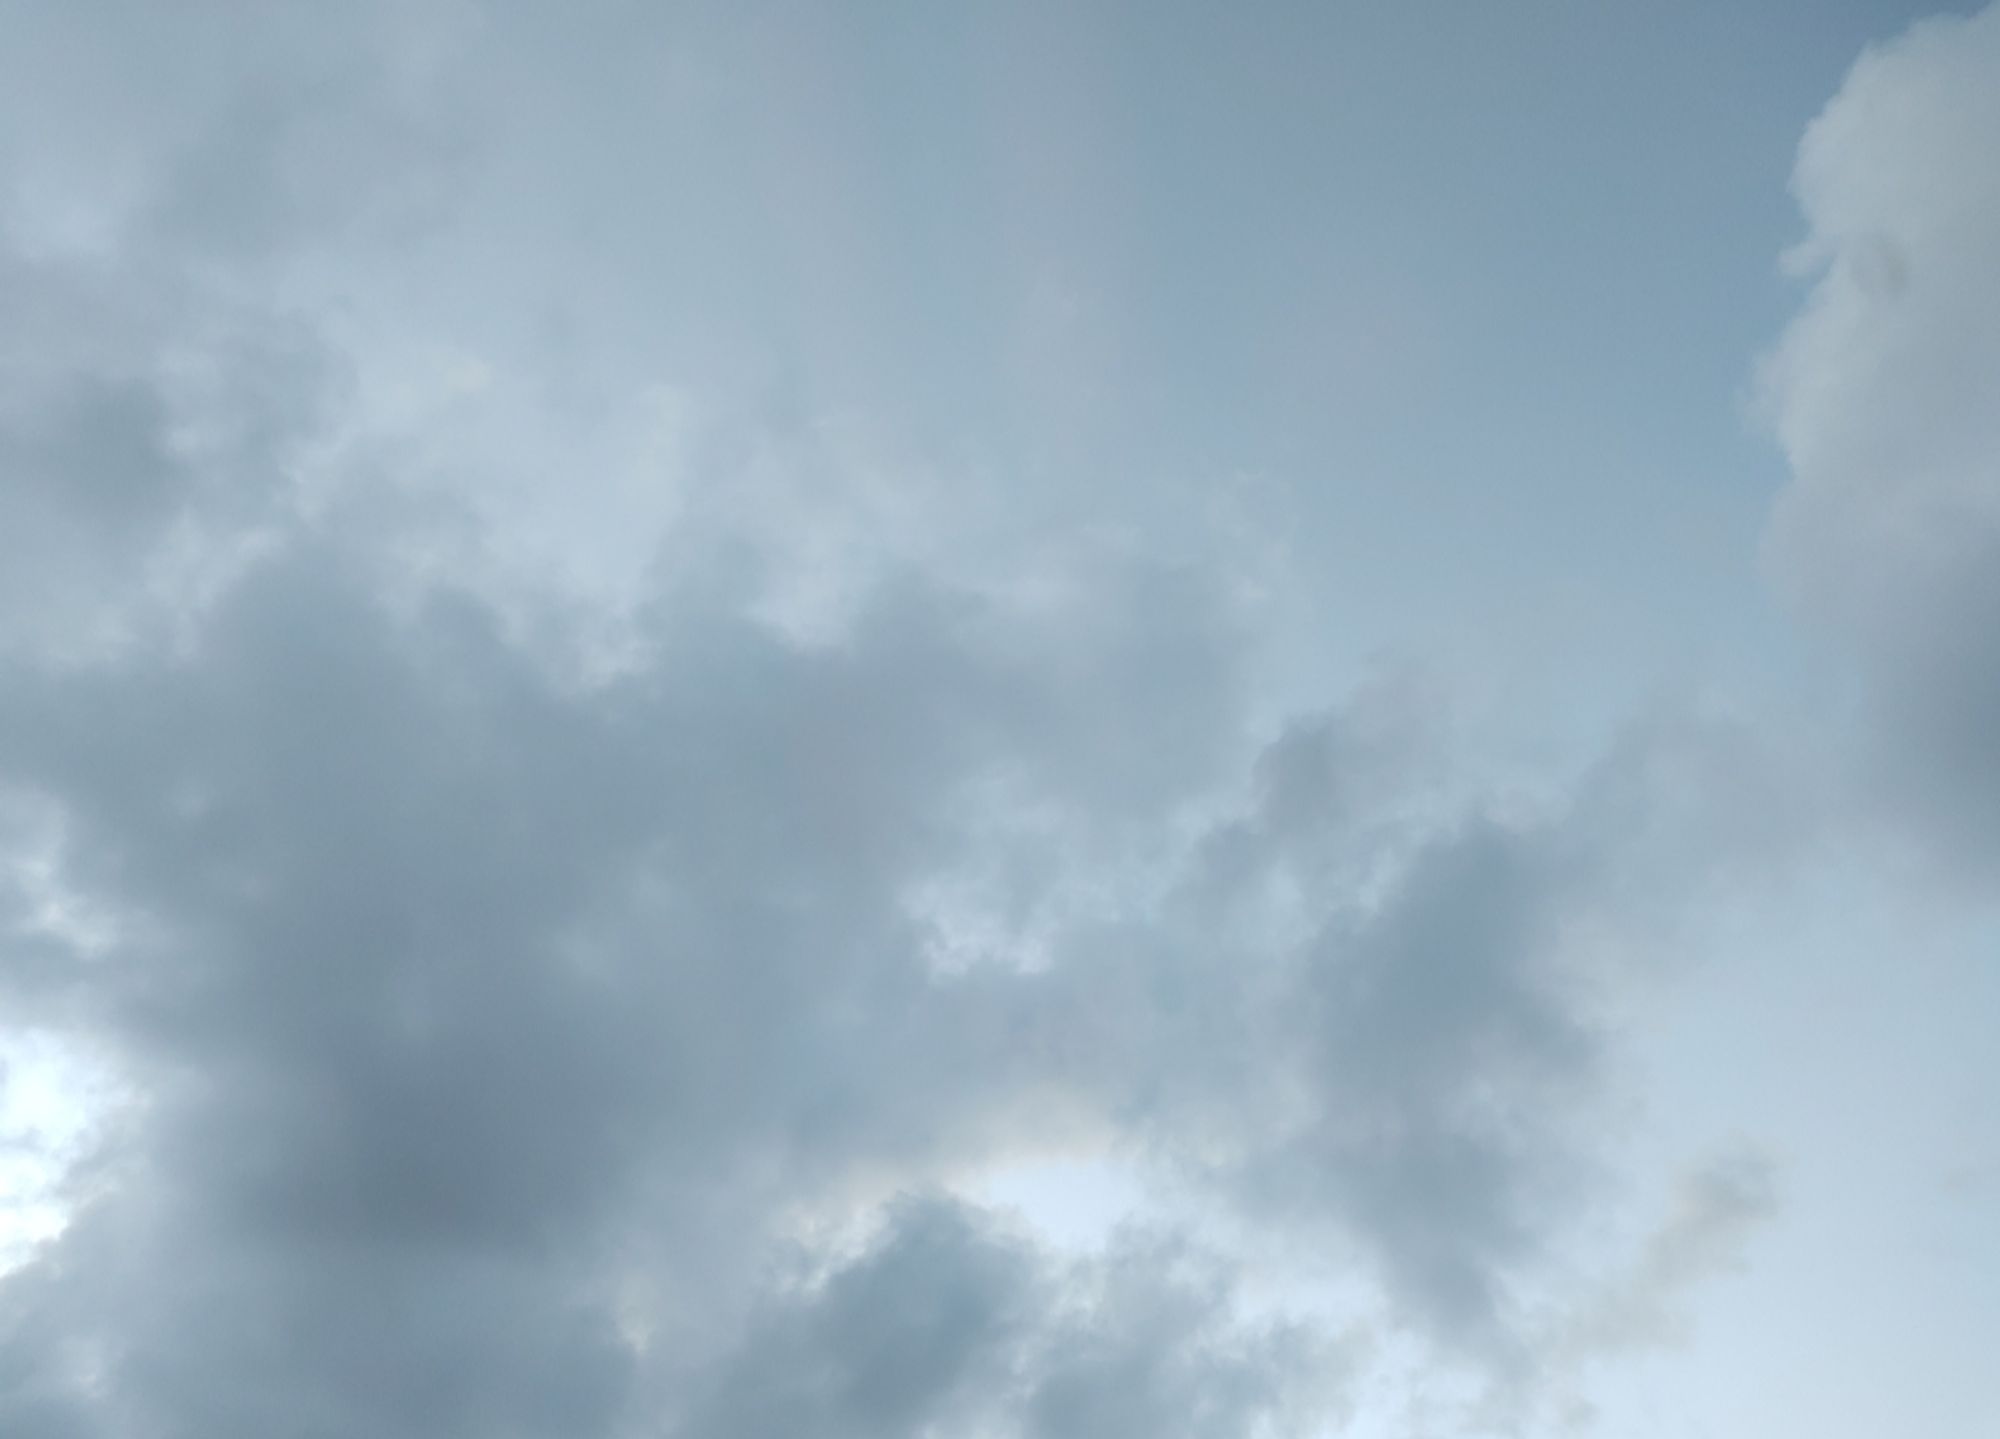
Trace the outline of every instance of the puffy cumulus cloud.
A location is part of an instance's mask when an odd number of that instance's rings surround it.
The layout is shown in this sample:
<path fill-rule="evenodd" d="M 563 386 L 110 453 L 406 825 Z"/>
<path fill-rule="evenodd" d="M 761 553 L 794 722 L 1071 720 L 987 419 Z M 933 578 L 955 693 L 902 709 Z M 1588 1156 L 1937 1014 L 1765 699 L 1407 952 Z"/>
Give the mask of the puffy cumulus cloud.
<path fill-rule="evenodd" d="M 1808 613 L 1829 623 L 1862 660 L 1878 727 L 1880 773 L 1898 808 L 1940 838 L 1957 861 L 1984 865 L 2000 847 L 2000 654 L 2000 407 L 1992 399 L 2000 362 L 2000 287 L 1993 282 L 1992 257 L 2000 247 L 2000 179 L 1989 160 L 2000 138 L 2000 9 L 1928 22 L 1865 54 L 1801 144 L 1794 185 L 1810 231 L 1795 259 L 1816 276 L 1810 298 L 1766 367 L 1767 395 L 1793 475 L 1775 514 L 1770 544 L 1775 566 Z"/>
<path fill-rule="evenodd" d="M 1526 1295 L 1547 1280 L 1601 1151 L 1594 1122 L 1629 954 L 1709 882 L 1739 817 L 1741 745 L 1725 725 L 1640 730 L 1572 787 L 1527 801 L 1459 773 L 1423 694 L 1391 684 L 1298 716 L 1257 712 L 1259 637 L 1236 551 L 1097 501 L 977 485 L 812 393 L 665 384 L 676 362 L 589 294 L 649 296 L 659 260 L 508 198 L 522 177 L 603 197 L 587 158 L 626 153 L 663 103 L 621 28 L 588 83 L 509 6 L 260 11 L 251 33 L 153 35 L 121 6 L 70 6 L 25 26 L 8 103 L 7 330 L 0 650 L 0 1013 L 105 1078 L 53 1232 L 0 1279 L 0 1431 L 33 1439 L 827 1433 L 1225 1434 L 1308 1431 L 1337 1417 L 1355 1352 L 1343 1324 L 1276 1315 L 1237 1269 L 1246 1232 L 1454 1360 L 1533 1367 Z M 1129 1234 L 1094 1256 L 1059 1258 L 942 1190 L 980 1168 L 1082 1143 L 1191 1200 L 1199 1233 Z M 511 127 L 475 73 L 492 66 L 547 125 Z M 401 135 L 477 137 L 467 171 Z M 616 663 L 584 663 L 604 623 L 618 630 Z"/>

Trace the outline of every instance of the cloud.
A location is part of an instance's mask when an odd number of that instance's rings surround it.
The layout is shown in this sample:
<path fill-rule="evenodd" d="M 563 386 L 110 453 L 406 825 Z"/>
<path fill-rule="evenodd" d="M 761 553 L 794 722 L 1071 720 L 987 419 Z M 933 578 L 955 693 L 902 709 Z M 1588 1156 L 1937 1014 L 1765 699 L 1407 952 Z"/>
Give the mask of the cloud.
<path fill-rule="evenodd" d="M 33 37 L 80 78 L 26 86 L 8 102 L 62 139 L 51 157 L 20 141 L 0 292 L 13 314 L 0 436 L 0 792 L 10 824 L 0 961 L 3 1012 L 110 1072 L 93 1151 L 66 1174 L 66 1226 L 0 1279 L 0 1432 L 38 1439 L 414 1436 L 973 1432 L 996 1423 L 1039 1436 L 1304 1432 L 1339 1415 L 1356 1353 L 1346 1327 L 1257 1309 L 1233 1235 L 1367 1292 L 1365 1324 L 1401 1326 L 1450 1363 L 1523 1362 L 1519 1289 L 1548 1271 L 1599 1154 L 1591 1110 L 1613 1061 L 1604 997 L 1737 852 L 1740 737 L 1725 725 L 1644 726 L 1574 785 L 1527 798 L 1458 771 L 1432 696 L 1394 683 L 1278 717 L 1258 711 L 1260 640 L 1239 550 L 1099 497 L 989 481 L 799 387 L 678 383 L 623 307 L 657 297 L 659 264 L 510 197 L 508 177 L 566 183 L 665 123 L 651 73 L 541 71 L 531 11 L 443 7 L 261 22 L 241 43 L 179 35 L 148 88 L 123 89 L 156 40 L 115 7 L 73 7 Z M 1199 1210 L 1196 1220 L 1060 1259 L 947 1192 L 967 1171 L 1088 1145 Z M 526 136 L 467 57 L 542 77 Z"/>
<path fill-rule="evenodd" d="M 70 1227 L 4 1286 L 14 1339 L 42 1357 L 0 1406 L 13 1433 L 63 1412 L 86 1433 L 124 1434 L 127 1414 L 158 1415 L 171 1432 L 256 1433 L 282 1421 L 327 1434 L 616 1433 L 697 1393 L 755 1433 L 768 1404 L 854 1409 L 854 1430 L 955 1404 L 960 1367 L 997 1364 L 1021 1386 L 1015 1324 L 1044 1336 L 1067 1301 L 1018 1253 L 988 1263 L 973 1221 L 905 1208 L 872 1263 L 811 1291 L 836 1309 L 969 1267 L 927 1344 L 963 1320 L 960 1345 L 888 1375 L 778 1381 L 864 1360 L 813 1348 L 859 1338 L 858 1317 L 771 1319 L 762 1276 L 789 1226 L 1081 1133 L 1306 1253 L 1333 1238 L 1399 1315 L 1457 1354 L 1501 1355 L 1516 1341 L 1511 1291 L 1551 1254 L 1576 1178 L 1602 1047 L 1566 929 L 1620 902 L 1600 871 L 1633 842 L 1619 820 L 1657 807 L 1581 799 L 1518 818 L 1461 810 L 1375 746 L 1367 705 L 1304 720 L 1264 746 L 1246 745 L 1226 606 L 1201 575 L 1139 561 L 1094 567 L 1060 607 L 1017 605 L 919 574 L 880 583 L 838 644 L 788 638 L 732 594 L 677 591 L 649 612 L 645 664 L 581 685 L 473 594 L 446 582 L 409 605 L 379 588 L 394 533 L 333 521 L 298 525 L 214 599 L 186 648 L 128 651 L 83 667 L 20 654 L 0 687 L 0 775 L 62 817 L 52 881 L 120 938 L 106 950 L 48 931 L 0 970 L 13 1009 L 110 1053 L 139 1101 L 114 1117 Z M 1039 1341 L 1051 1369 L 1024 1411 L 1053 1434 L 1174 1412 L 1203 1433 L 1293 1406 L 1292 1359 L 1181 1358 L 1189 1333 Z M 1041 951 L 940 966 L 935 933 L 957 916 L 911 905 L 936 875 L 990 873 L 1041 842 L 1094 867 L 1066 889 L 1015 871 L 1041 910 Z"/>
<path fill-rule="evenodd" d="M 1836 635 L 1863 667 L 1877 779 L 1897 813 L 1927 835 L 1952 866 L 1986 867 L 2000 844 L 2000 693 L 1993 637 L 2000 628 L 2000 421 L 1989 379 L 2000 366 L 2000 289 L 1992 281 L 1990 259 L 2000 241 L 2000 184 L 1987 160 L 2000 136 L 2000 9 L 1928 22 L 1865 54 L 1802 142 L 1793 184 L 1809 229 L 1794 258 L 1814 279 L 1811 294 L 1765 369 L 1766 396 L 1793 475 L 1773 518 L 1769 547 L 1776 572 L 1806 614 Z"/>
<path fill-rule="evenodd" d="M 309 537 L 255 567 L 216 604 L 189 653 L 148 653 L 82 670 L 21 658 L 10 671 L 0 745 L 9 782 L 61 806 L 64 882 L 133 937 L 103 959 L 9 965 L 13 1005 L 110 1047 L 146 1099 L 103 1158 L 102 1191 L 45 1257 L 8 1283 L 20 1326 L 55 1343 L 104 1331 L 112 1368 L 72 1394 L 109 1426 L 126 1406 L 214 1433 L 251 1432 L 300 1407 L 336 1433 L 608 1432 L 632 1358 L 612 1321 L 613 1257 L 627 1241 L 741 1256 L 744 1273 L 770 1215 L 855 1172 L 981 1153 L 1034 1118 L 1041 1076 L 1009 1047 L 1007 994 L 940 986 L 901 899 L 906 880 L 955 847 L 954 812 L 968 784 L 991 772 L 1122 823 L 1150 822 L 1226 734 L 1214 721 L 1137 753 L 1120 744 L 1179 675 L 1207 688 L 1227 663 L 1199 627 L 1131 628 L 1177 614 L 1175 576 L 1122 575 L 1149 603 L 1116 603 L 1089 626 L 1015 631 L 963 598 L 888 592 L 840 650 L 800 649 L 746 616 L 676 611 L 651 667 L 600 690 L 565 690 L 476 603 L 447 593 L 400 619 L 371 594 L 369 559 Z M 710 1302 L 675 1292 L 647 1324 L 702 1323 Z M 1191 693 L 1184 716 L 1217 713 Z"/>
<path fill-rule="evenodd" d="M 1768 1157 L 1749 1149 L 1717 1157 L 1682 1176 L 1672 1210 L 1648 1240 L 1629 1273 L 1582 1312 L 1569 1342 L 1586 1355 L 1670 1343 L 1685 1338 L 1688 1322 L 1682 1307 L 1688 1289 L 1717 1273 L 1739 1271 L 1745 1266 L 1745 1247 L 1750 1233 L 1770 1219 L 1777 1205 L 1774 1166 Z"/>
<path fill-rule="evenodd" d="M 9 480 L 0 495 L 0 647 L 75 653 L 133 640 L 135 625 L 157 637 L 186 615 L 239 557 L 236 549 L 284 503 L 282 477 L 298 458 L 287 447 L 310 432 L 316 417 L 300 412 L 319 403 L 331 388 L 330 360 L 308 329 L 266 312 L 199 303 L 199 292 L 74 257 L 32 258 L 0 248 L 0 302 L 12 319 L 0 351 L 9 378 L 0 407 L 0 459 Z"/>
<path fill-rule="evenodd" d="M 1128 1233 L 1101 1257 L 1059 1265 L 957 1203 L 908 1198 L 891 1210 L 884 1232 L 859 1256 L 818 1281 L 781 1290 L 766 1300 L 688 1423 L 688 1432 L 775 1436 L 810 1430 L 831 1435 L 936 1432 L 1011 1432 L 1051 1439 L 1179 1433 L 1193 1436 L 1304 1433 L 1331 1414 L 1348 1359 L 1338 1344 L 1295 1322 L 1242 1320 L 1224 1267 L 1174 1237 Z"/>

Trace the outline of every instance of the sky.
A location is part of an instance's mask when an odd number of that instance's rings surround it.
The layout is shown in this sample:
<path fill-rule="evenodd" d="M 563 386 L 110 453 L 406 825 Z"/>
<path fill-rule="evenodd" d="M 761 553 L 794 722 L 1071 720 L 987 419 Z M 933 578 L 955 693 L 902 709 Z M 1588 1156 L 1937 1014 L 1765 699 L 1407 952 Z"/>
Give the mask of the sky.
<path fill-rule="evenodd" d="M 0 1433 L 11 1439 L 1543 1439 L 1984 1439 L 2000 1430 L 2000 1056 L 2000 11 L 1856 0 L 1330 4 L 525 0 L 0 0 Z"/>

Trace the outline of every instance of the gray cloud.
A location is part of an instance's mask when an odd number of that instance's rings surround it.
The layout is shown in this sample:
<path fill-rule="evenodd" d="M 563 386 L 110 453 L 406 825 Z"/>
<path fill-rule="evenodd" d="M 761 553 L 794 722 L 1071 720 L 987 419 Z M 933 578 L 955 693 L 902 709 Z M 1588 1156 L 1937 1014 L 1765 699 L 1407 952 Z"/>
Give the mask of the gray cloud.
<path fill-rule="evenodd" d="M 1244 1323 L 1234 1312 L 1232 1285 L 1212 1260 L 1171 1237 L 1129 1234 L 1098 1260 L 1066 1264 L 1053 1261 L 954 1204 L 923 1198 L 893 1208 L 886 1232 L 864 1254 L 819 1282 L 787 1291 L 767 1302 L 689 1423 L 689 1432 L 755 1435 L 916 1433 L 960 1426 L 1058 1439 L 1174 1433 L 1201 1436 L 1302 1433 L 1325 1416 L 1349 1361 L 1340 1346 L 1293 1322 Z"/>
<path fill-rule="evenodd" d="M 209 618 L 196 651 L 78 672 L 17 661 L 0 725 L 8 777 L 64 807 L 67 884 L 118 914 L 135 938 L 105 962 L 10 967 L 18 1002 L 114 1044 L 149 1099 L 105 1171 L 111 1188 L 45 1262 L 66 1281 L 17 1280 L 39 1331 L 114 1329 L 112 1395 L 185 1431 L 253 1432 L 285 1394 L 410 1394 L 403 1412 L 345 1411 L 326 1432 L 487 1432 L 489 1403 L 519 1403 L 521 1432 L 598 1432 L 616 1406 L 563 1400 L 570 1362 L 608 1383 L 630 1364 L 605 1315 L 608 1256 L 631 1225 L 701 1228 L 721 1203 L 744 1243 L 764 1212 L 856 1167 L 939 1157 L 1004 1136 L 1023 1075 L 995 1006 L 938 986 L 899 903 L 899 883 L 932 852 L 950 852 L 953 795 L 995 764 L 1085 805 L 1128 812 L 1162 776 L 1111 752 L 1118 690 L 1090 703 L 1056 665 L 1022 670 L 1018 649 L 979 642 L 980 616 L 894 596 L 840 654 L 803 654 L 749 623 L 720 615 L 664 640 L 656 668 L 585 696 L 562 692 L 473 605 L 446 596 L 406 623 L 369 598 L 360 562 L 308 542 L 241 581 Z M 1216 660 L 1111 629 L 1081 639 L 1078 664 L 1142 680 L 1155 663 L 1208 674 Z M 528 1387 L 508 1401 L 472 1381 L 488 1365 Z M 228 1378 L 239 1370 L 273 1375 L 268 1398 Z M 371 1283 L 390 1314 L 367 1320 Z"/>
<path fill-rule="evenodd" d="M 262 22 L 226 46 L 196 25 L 165 39 L 114 7 L 72 7 L 32 36 L 82 78 L 24 85 L 9 101 L 9 164 L 86 190 L 10 215 L 8 384 L 0 428 L 0 785 L 46 875 L 8 884 L 0 979 L 7 1014 L 106 1058 L 126 1089 L 93 1156 L 69 1175 L 72 1224 L 0 1282 L 0 1430 L 34 1439 L 537 1435 L 1016 1432 L 1049 1436 L 1302 1432 L 1339 1414 L 1351 1347 L 1311 1323 L 1256 1314 L 1215 1236 L 1125 1236 L 1087 1259 L 1047 1254 L 938 1186 L 1081 1135 L 1299 1260 L 1373 1285 L 1379 1312 L 1458 1362 L 1519 1358 L 1514 1289 L 1556 1249 L 1593 1155 L 1585 1120 L 1607 1061 L 1591 932 L 1655 928 L 1713 876 L 1697 856 L 1739 817 L 1686 799 L 1725 790 L 1733 737 L 1696 726 L 1642 734 L 1566 794 L 1524 807 L 1455 778 L 1426 697 L 1391 686 L 1278 724 L 1257 713 L 1236 555 L 1036 493 L 990 492 L 898 453 L 851 447 L 814 393 L 725 398 L 658 446 L 622 432 L 664 362 L 566 287 L 644 287 L 617 241 L 549 237 L 541 205 L 506 196 L 514 169 L 597 193 L 491 111 L 466 53 L 543 79 L 522 105 L 573 126 L 613 125 L 629 89 L 534 65 L 506 7 L 460 31 L 442 8 Z M 617 664 L 581 663 L 602 596 L 570 582 L 603 546 L 625 559 Z M 569 486 L 606 515 L 553 564 L 525 532 Z M 104 939 L 45 921 L 49 886 Z M 873 1216 L 877 1236 L 853 1253 L 823 1236 Z M 20 140 L 28 119 L 57 133 L 50 157 Z"/>
<path fill-rule="evenodd" d="M 1093 622 L 1024 615 L 916 578 L 881 589 L 838 648 L 805 647 L 685 593 L 660 618 L 646 666 L 581 689 L 505 634 L 484 603 L 446 588 L 405 612 L 374 593 L 377 553 L 334 530 L 299 532 L 215 602 L 193 647 L 76 669 L 17 657 L 0 692 L 0 763 L 11 784 L 61 807 L 63 882 L 127 936 L 105 956 L 23 946 L 5 972 L 16 1006 L 112 1050 L 146 1103 L 124 1117 L 73 1228 L 5 1287 L 26 1343 L 61 1346 L 6 1400 L 24 1426 L 57 1388 L 89 1431 L 117 1434 L 140 1412 L 171 1433 L 254 1433 L 292 1412 L 326 1433 L 615 1433 L 695 1391 L 749 1427 L 789 1423 L 757 1405 L 852 1407 L 855 1433 L 947 1402 L 960 1366 L 991 1365 L 1060 1302 L 936 1213 L 817 1298 L 840 1318 L 760 1319 L 759 1260 L 783 1216 L 887 1176 L 946 1172 L 1078 1125 L 1127 1135 L 1141 1167 L 1186 1179 L 1276 1234 L 1342 1236 L 1405 1316 L 1464 1352 L 1502 1353 L 1514 1328 L 1507 1296 L 1558 1225 L 1600 1044 L 1560 961 L 1561 922 L 1604 891 L 1563 849 L 1578 820 L 1438 819 L 1329 738 L 1366 724 L 1336 716 L 1284 735 L 1242 774 L 1251 809 L 1194 845 L 1163 902 L 1116 898 L 1110 919 L 1058 909 L 1049 967 L 939 971 L 907 896 L 926 874 L 990 862 L 981 827 L 993 786 L 1097 847 L 1158 833 L 1177 807 L 1227 784 L 1238 747 L 1229 644 L 1197 577 L 1140 566 L 1098 574 L 1084 594 Z M 1250 1358 L 1172 1360 L 1186 1336 L 1104 1337 L 1102 1369 L 1056 1364 L 1024 1411 L 1054 1435 L 1175 1413 L 1189 1433 L 1223 1432 L 1291 1392 Z M 824 1380 L 727 1377 L 867 1363 L 805 1350 L 860 1336 L 853 1310 L 918 1276 L 962 1284 L 891 1374 Z M 1238 928 L 1287 873 L 1309 925 Z M 1325 794 L 1285 784 L 1304 744 L 1328 744 Z M 1389 866 L 1372 893 L 1353 867 L 1365 852 Z"/>

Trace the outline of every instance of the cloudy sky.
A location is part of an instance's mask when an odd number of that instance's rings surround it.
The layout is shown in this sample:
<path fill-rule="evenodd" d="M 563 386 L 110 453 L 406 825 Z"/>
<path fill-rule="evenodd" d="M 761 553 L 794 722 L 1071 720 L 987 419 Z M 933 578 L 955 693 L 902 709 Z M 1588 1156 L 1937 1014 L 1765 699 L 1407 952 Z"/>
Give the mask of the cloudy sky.
<path fill-rule="evenodd" d="M 1983 1439 L 2000 1430 L 2000 957 L 2000 14 L 1882 0 L 1318 4 L 641 0 L 0 0 L 0 1433 L 11 1439 L 1437 1439 L 1585 1435 L 1638 1439 Z"/>

